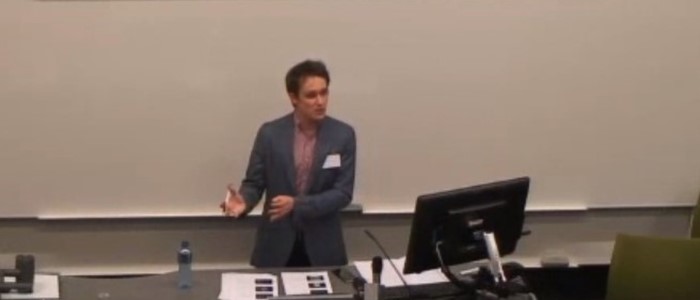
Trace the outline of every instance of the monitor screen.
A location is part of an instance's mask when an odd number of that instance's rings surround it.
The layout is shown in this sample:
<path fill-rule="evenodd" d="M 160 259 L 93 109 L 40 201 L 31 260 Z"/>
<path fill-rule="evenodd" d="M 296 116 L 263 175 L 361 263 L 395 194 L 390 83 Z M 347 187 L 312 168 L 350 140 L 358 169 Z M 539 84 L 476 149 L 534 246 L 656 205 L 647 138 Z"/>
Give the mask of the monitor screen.
<path fill-rule="evenodd" d="M 416 202 L 404 269 L 405 274 L 421 272 L 441 266 L 435 251 L 436 242 L 441 241 L 440 251 L 446 266 L 489 258 L 483 238 L 484 231 L 494 233 L 500 255 L 506 255 L 513 252 L 522 233 L 526 200 L 528 194 L 530 178 L 523 177 L 453 190 L 422 195 L 417 198 Z"/>

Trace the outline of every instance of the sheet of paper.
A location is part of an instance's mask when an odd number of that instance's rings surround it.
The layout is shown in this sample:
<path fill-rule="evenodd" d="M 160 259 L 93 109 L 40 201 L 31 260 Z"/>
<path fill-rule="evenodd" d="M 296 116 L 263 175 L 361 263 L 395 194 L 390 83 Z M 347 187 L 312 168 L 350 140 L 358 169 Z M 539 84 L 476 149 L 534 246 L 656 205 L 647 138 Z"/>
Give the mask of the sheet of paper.
<path fill-rule="evenodd" d="M 328 272 L 282 272 L 281 276 L 286 296 L 287 295 L 313 295 L 332 294 L 332 288 L 331 286 Z"/>
<path fill-rule="evenodd" d="M 3 293 L 0 297 L 2 299 L 59 299 L 59 275 L 35 274 L 34 278 L 34 282 L 33 293 L 28 294 L 8 293 Z M 10 280 L 6 280 L 6 282 L 10 282 Z"/>
<path fill-rule="evenodd" d="M 402 274 L 398 275 L 385 258 L 383 264 L 383 270 L 380 277 L 382 285 L 389 287 L 402 286 L 403 284 L 399 276 L 402 276 L 408 285 L 416 285 L 448 282 L 448 280 L 442 272 L 438 269 L 427 270 L 417 274 L 410 274 L 406 275 Z M 356 261 L 354 264 L 363 278 L 371 283 L 372 275 L 371 261 Z M 400 272 L 402 272 L 405 260 L 405 257 L 392 259 L 392 260 Z"/>
<path fill-rule="evenodd" d="M 265 299 L 279 295 L 279 290 L 277 280 L 277 276 L 270 274 L 235 273 L 234 273 L 222 273 L 221 291 L 219 295 L 219 299 L 224 300 L 254 300 Z"/>

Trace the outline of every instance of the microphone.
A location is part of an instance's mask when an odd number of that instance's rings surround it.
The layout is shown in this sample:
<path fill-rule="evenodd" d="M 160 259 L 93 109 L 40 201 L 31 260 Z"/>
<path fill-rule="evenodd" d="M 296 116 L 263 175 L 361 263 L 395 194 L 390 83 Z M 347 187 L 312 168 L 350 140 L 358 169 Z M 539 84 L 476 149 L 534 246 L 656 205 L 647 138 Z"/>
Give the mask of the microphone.
<path fill-rule="evenodd" d="M 372 266 L 371 264 L 373 276 L 372 282 L 376 284 L 381 284 L 381 275 L 383 267 L 383 262 L 382 257 L 378 256 L 375 256 L 372 260 Z"/>
<path fill-rule="evenodd" d="M 403 277 L 401 273 L 393 262 L 388 254 L 381 244 L 376 238 L 369 230 L 365 229 L 364 231 L 366 235 L 370 238 L 379 249 L 382 254 L 388 261 L 391 266 L 403 284 L 407 292 L 409 300 L 413 298 L 412 292 L 409 286 Z M 374 266 L 374 258 L 373 260 L 373 268 Z"/>

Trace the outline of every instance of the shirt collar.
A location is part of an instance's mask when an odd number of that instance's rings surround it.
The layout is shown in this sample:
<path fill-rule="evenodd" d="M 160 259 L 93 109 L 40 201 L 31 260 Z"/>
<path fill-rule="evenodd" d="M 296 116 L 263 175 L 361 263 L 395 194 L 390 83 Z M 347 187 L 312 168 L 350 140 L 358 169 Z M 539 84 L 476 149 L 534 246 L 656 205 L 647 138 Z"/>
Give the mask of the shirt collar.
<path fill-rule="evenodd" d="M 294 118 L 294 122 L 295 130 L 300 132 L 308 136 L 315 136 L 320 126 L 320 122 L 316 124 L 310 128 L 302 128 L 301 121 L 296 112 L 293 113 Z"/>

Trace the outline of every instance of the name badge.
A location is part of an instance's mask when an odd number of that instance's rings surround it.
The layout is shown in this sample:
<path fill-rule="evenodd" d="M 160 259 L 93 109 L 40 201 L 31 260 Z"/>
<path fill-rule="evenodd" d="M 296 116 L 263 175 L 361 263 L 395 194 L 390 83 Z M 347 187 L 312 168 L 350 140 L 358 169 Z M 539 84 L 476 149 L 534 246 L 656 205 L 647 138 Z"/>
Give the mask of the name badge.
<path fill-rule="evenodd" d="M 326 158 L 322 167 L 323 169 L 338 168 L 341 166 L 341 159 L 340 154 L 331 154 L 326 157 Z"/>

